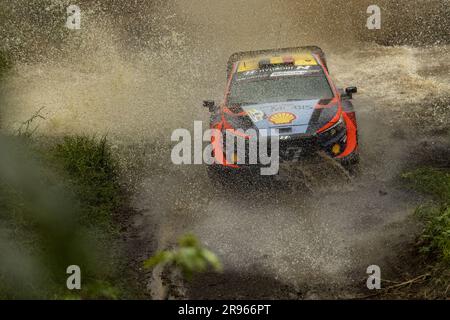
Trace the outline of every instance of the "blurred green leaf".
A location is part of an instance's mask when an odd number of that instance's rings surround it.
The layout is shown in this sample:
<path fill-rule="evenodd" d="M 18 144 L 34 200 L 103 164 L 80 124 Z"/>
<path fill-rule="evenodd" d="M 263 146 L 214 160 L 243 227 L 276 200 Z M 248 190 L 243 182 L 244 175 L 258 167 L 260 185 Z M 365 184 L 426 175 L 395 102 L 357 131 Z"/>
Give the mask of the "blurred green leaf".
<path fill-rule="evenodd" d="M 160 251 L 145 261 L 143 266 L 146 268 L 153 268 L 159 265 L 164 266 L 168 265 L 174 266 L 180 269 L 186 279 L 190 280 L 195 273 L 199 273 L 206 272 L 210 268 L 217 272 L 222 272 L 222 266 L 218 257 L 211 251 L 202 247 L 197 238 L 191 234 L 187 234 L 179 239 L 177 248 L 169 250 Z"/>

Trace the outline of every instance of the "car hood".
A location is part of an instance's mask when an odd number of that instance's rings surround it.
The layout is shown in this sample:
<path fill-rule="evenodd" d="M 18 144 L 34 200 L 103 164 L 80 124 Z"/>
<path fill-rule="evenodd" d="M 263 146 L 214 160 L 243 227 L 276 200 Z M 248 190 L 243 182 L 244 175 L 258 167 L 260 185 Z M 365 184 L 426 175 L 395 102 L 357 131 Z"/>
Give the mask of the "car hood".
<path fill-rule="evenodd" d="M 325 104 L 331 100 L 326 101 L 318 99 L 307 100 L 259 104 L 245 105 L 241 106 L 251 120 L 254 126 L 258 129 L 271 129 L 269 128 L 288 129 L 289 133 L 293 134 L 300 133 L 309 133 L 314 132 L 329 121 L 330 121 L 337 111 L 337 105 L 327 106 L 327 108 L 318 108 L 318 106 Z"/>

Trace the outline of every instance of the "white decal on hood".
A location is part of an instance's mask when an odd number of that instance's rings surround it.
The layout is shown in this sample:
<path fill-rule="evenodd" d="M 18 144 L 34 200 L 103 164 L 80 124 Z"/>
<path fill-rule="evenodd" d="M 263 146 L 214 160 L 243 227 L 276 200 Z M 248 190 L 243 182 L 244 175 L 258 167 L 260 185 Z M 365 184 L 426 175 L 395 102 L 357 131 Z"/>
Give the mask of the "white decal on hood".
<path fill-rule="evenodd" d="M 256 123 L 257 122 L 264 120 L 265 116 L 265 114 L 263 111 L 256 109 L 250 109 L 246 111 L 249 117 L 250 117 L 252 121 Z"/>

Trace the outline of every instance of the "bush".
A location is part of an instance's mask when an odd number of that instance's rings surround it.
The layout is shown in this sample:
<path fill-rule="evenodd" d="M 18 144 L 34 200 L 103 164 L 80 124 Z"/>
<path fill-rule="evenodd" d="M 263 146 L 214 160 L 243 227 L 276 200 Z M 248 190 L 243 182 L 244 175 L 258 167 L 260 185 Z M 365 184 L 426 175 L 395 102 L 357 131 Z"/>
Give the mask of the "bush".
<path fill-rule="evenodd" d="M 111 216 L 121 205 L 122 199 L 118 177 L 118 171 L 116 162 L 111 153 L 111 152 L 105 136 L 98 140 L 94 137 L 78 136 L 72 137 L 65 137 L 63 142 L 57 145 L 54 153 L 58 163 L 62 165 L 64 170 L 68 175 L 76 191 L 77 195 L 81 202 L 85 204 L 84 215 L 82 218 L 82 223 L 109 223 Z"/>
<path fill-rule="evenodd" d="M 88 237 L 86 233 L 77 222 L 78 207 L 65 184 L 54 173 L 48 165 L 43 165 L 35 151 L 30 148 L 24 139 L 0 136 L 0 205 L 0 225 L 1 229 L 0 246 L 0 290 L 4 296 L 11 298 L 48 298 L 52 296 L 64 294 L 65 282 L 65 271 L 67 267 L 75 262 L 84 268 L 87 274 L 96 269 L 92 254 L 95 250 L 95 243 L 87 246 Z"/>
<path fill-rule="evenodd" d="M 450 206 L 434 207 L 424 206 L 426 207 L 420 207 L 417 211 L 418 215 L 425 221 L 425 229 L 420 237 L 421 243 L 421 251 L 427 253 L 431 253 L 446 262 L 450 262 Z"/>
<path fill-rule="evenodd" d="M 450 262 L 450 169 L 421 168 L 403 175 L 407 182 L 416 190 L 432 195 L 435 198 L 433 202 L 420 206 L 416 211 L 417 215 L 425 222 L 425 227 L 423 232 L 420 237 L 420 250 L 431 255 L 439 260 L 446 262 Z"/>
<path fill-rule="evenodd" d="M 119 280 L 116 258 L 112 255 L 114 236 L 111 232 L 111 216 L 118 208 L 114 206 L 121 203 L 116 166 L 105 139 L 98 139 L 82 137 L 68 137 L 56 146 L 51 148 L 35 144 L 32 140 L 21 137 L 0 137 L 0 209 L 0 298 L 44 298 L 117 298 L 121 292 L 108 284 Z M 66 290 L 66 267 L 73 264 L 79 265 L 82 270 L 82 290 L 73 292 Z"/>

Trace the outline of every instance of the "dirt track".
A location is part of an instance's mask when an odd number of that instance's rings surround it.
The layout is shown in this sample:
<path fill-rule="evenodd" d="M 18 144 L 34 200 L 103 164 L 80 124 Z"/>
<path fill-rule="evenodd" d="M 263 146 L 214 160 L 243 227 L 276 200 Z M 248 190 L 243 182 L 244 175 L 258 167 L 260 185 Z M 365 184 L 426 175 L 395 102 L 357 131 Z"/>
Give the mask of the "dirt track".
<path fill-rule="evenodd" d="M 176 280 L 169 289 L 174 297 L 213 298 L 344 298 L 353 297 L 364 293 L 367 266 L 375 264 L 382 268 L 385 279 L 396 279 L 402 271 L 407 271 L 413 244 L 419 229 L 411 215 L 421 199 L 400 187 L 397 178 L 403 168 L 421 160 L 422 154 L 413 152 L 417 148 L 422 148 L 421 142 L 414 138 L 396 137 L 395 130 L 371 113 L 360 112 L 361 134 L 361 174 L 348 182 L 339 170 L 334 170 L 326 163 L 312 163 L 302 168 L 303 175 L 291 168 L 281 168 L 300 177 L 293 185 L 280 181 L 269 181 L 246 177 L 227 182 L 228 186 L 222 189 L 213 189 L 203 166 L 189 168 L 164 166 L 143 181 L 136 196 L 136 207 L 142 214 L 136 219 L 138 228 L 144 232 L 147 225 L 160 227 L 156 236 L 160 247 L 170 246 L 180 235 L 192 231 L 210 248 L 219 255 L 225 266 L 225 274 L 201 276 L 186 288 Z M 370 131 L 373 125 L 380 131 Z M 164 292 L 158 291 L 152 293 L 157 296 Z"/>
<path fill-rule="evenodd" d="M 448 105 L 450 48 L 444 42 L 429 48 L 404 46 L 386 47 L 357 40 L 365 18 L 364 5 L 360 3 L 349 21 L 345 20 L 347 9 L 336 2 L 336 28 L 331 28 L 326 5 L 319 1 L 307 2 L 307 10 L 292 10 L 289 0 L 272 11 L 260 10 L 250 18 L 246 11 L 269 3 L 249 0 L 243 4 L 239 1 L 240 11 L 236 14 L 226 9 L 234 3 L 175 1 L 160 7 L 148 5 L 139 10 L 115 3 L 113 12 L 93 7 L 94 13 L 87 14 L 87 23 L 77 37 L 67 33 L 62 55 L 52 49 L 32 63 L 20 60 L 2 90 L 2 125 L 10 130 L 42 105 L 48 121 L 41 123 L 40 132 L 47 135 L 59 135 L 69 133 L 107 133 L 119 150 L 127 150 L 123 164 L 140 177 L 134 187 L 134 206 L 138 213 L 134 219 L 133 237 L 140 245 L 131 251 L 138 263 L 154 250 L 174 244 L 179 235 L 192 231 L 211 249 L 219 255 L 225 266 L 224 275 L 204 275 L 188 286 L 174 280 L 169 289 L 171 295 L 178 297 L 205 298 L 321 298 L 354 297 L 364 292 L 367 265 L 378 264 L 387 278 L 395 277 L 399 269 L 407 269 L 408 251 L 418 230 L 410 215 L 420 199 L 399 187 L 397 178 L 402 169 L 425 158 L 430 151 L 424 147 L 433 143 L 448 149 Z M 208 116 L 200 101 L 209 97 L 220 101 L 225 81 L 225 64 L 229 54 L 241 50 L 312 43 L 322 46 L 327 53 L 331 72 L 339 86 L 357 85 L 360 91 L 355 99 L 361 134 L 361 175 L 348 182 L 340 171 L 321 163 L 314 163 L 307 166 L 293 188 L 281 182 L 242 179 L 223 190 L 213 190 L 204 166 L 176 167 L 170 161 L 170 132 L 179 127 L 192 128 L 194 120 L 206 120 Z M 153 298 L 162 297 L 164 289 L 148 273 L 145 278 Z M 333 30 L 340 33 L 350 30 L 343 38 L 333 35 Z M 311 12 L 317 12 L 311 21 Z"/>

